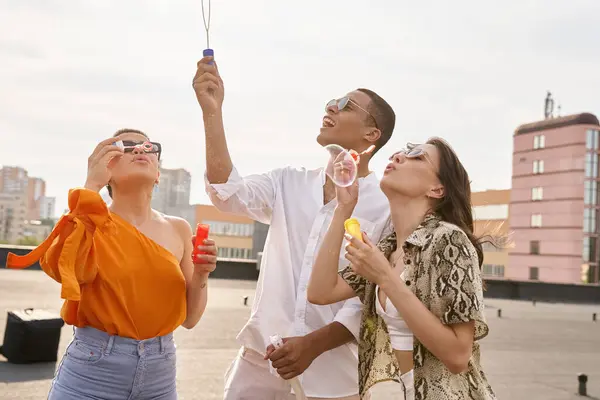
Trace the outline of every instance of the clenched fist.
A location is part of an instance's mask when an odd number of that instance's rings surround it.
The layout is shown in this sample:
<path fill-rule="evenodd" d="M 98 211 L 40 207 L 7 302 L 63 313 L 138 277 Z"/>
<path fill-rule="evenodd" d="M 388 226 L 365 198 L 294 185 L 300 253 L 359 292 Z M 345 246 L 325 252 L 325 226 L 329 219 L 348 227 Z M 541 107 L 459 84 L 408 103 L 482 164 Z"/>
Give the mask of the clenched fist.
<path fill-rule="evenodd" d="M 193 80 L 193 87 L 198 101 L 204 113 L 209 114 L 214 113 L 220 110 L 222 106 L 224 98 L 224 89 L 223 82 L 219 74 L 217 66 L 212 56 L 201 58 L 197 65 L 197 70 Z"/>
<path fill-rule="evenodd" d="M 94 191 L 98 191 L 108 183 L 111 177 L 111 167 L 113 163 L 112 160 L 120 158 L 124 153 L 122 149 L 114 144 L 120 139 L 114 138 L 110 138 L 100 142 L 89 157 L 88 160 L 88 172 L 85 187 Z"/>

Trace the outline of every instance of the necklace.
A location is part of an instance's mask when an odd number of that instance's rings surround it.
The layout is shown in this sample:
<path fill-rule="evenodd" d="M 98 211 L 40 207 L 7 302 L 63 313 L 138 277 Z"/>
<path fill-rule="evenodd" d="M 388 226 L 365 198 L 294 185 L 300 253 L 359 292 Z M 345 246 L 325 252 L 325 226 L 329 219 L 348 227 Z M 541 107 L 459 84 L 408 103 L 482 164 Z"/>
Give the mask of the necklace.
<path fill-rule="evenodd" d="M 400 258 L 404 256 L 404 250 L 400 248 L 400 249 L 395 250 L 399 253 L 398 254 L 395 258 L 392 264 L 392 268 L 395 268 L 396 266 L 396 265 L 400 259 Z"/>

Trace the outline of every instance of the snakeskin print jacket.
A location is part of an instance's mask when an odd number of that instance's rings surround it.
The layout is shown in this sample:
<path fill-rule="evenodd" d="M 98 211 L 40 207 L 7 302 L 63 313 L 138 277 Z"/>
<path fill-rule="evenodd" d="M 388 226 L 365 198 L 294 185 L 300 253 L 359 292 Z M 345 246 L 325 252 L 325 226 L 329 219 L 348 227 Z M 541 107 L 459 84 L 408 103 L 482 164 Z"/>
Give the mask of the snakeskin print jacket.
<path fill-rule="evenodd" d="M 479 340 L 488 335 L 488 329 L 483 310 L 483 287 L 476 250 L 464 232 L 455 225 L 444 222 L 436 214 L 429 214 L 403 245 L 405 271 L 401 274 L 405 283 L 425 306 L 446 325 L 475 321 L 474 343 L 467 371 L 460 374 L 452 374 L 443 363 L 415 338 L 413 352 L 415 391 L 415 400 L 448 400 L 452 399 L 495 400 L 495 395 L 481 367 Z M 354 273 L 349 266 L 339 272 L 341 277 L 351 286 L 364 305 L 361 324 L 359 347 L 359 390 L 362 399 L 373 384 L 391 380 L 399 382 L 399 366 L 393 351 L 385 323 L 375 310 L 375 284 Z M 377 246 L 388 258 L 397 249 L 396 234 L 392 233 L 380 241 Z"/>

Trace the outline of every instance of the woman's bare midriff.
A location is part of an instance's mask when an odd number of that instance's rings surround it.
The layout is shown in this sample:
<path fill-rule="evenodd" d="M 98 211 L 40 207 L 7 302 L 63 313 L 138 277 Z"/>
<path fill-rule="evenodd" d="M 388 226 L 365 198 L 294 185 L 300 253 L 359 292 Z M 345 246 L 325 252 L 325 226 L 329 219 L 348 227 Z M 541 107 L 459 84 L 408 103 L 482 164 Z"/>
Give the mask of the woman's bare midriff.
<path fill-rule="evenodd" d="M 413 369 L 414 365 L 413 364 L 413 351 L 395 350 L 394 349 L 394 353 L 398 361 L 400 368 L 401 374 L 404 374 L 408 372 Z"/>

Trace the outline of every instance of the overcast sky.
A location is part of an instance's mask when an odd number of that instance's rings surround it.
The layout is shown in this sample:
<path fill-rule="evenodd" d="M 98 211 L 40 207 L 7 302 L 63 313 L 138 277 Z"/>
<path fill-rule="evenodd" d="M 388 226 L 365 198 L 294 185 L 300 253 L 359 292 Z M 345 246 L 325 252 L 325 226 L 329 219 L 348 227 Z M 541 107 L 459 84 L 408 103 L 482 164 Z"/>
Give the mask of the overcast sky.
<path fill-rule="evenodd" d="M 435 134 L 451 142 L 471 175 L 474 190 L 510 188 L 512 135 L 518 124 L 542 119 L 545 93 L 551 89 L 564 114 L 588 111 L 600 114 L 600 0 L 431 1 L 422 3 L 402 0 L 343 0 L 289 2 L 272 0 L 213 0 L 211 41 L 225 84 L 225 125 L 234 162 L 242 174 L 261 172 L 285 165 L 316 167 L 323 161 L 324 151 L 316 143 L 325 102 L 361 86 L 374 89 L 390 102 L 398 116 L 393 140 L 376 157 L 372 167 L 381 176 L 388 155 L 408 141 L 420 142 Z M 57 196 L 57 214 L 65 208 L 68 189 L 85 183 L 87 157 L 97 142 L 123 127 L 140 128 L 162 143 L 165 168 L 185 168 L 192 173 L 192 203 L 207 203 L 202 178 L 205 166 L 202 116 L 191 86 L 197 60 L 206 46 L 199 0 L 138 0 L 116 1 L 0 0 L 0 165 L 19 165 L 47 181 L 47 195 Z"/>

